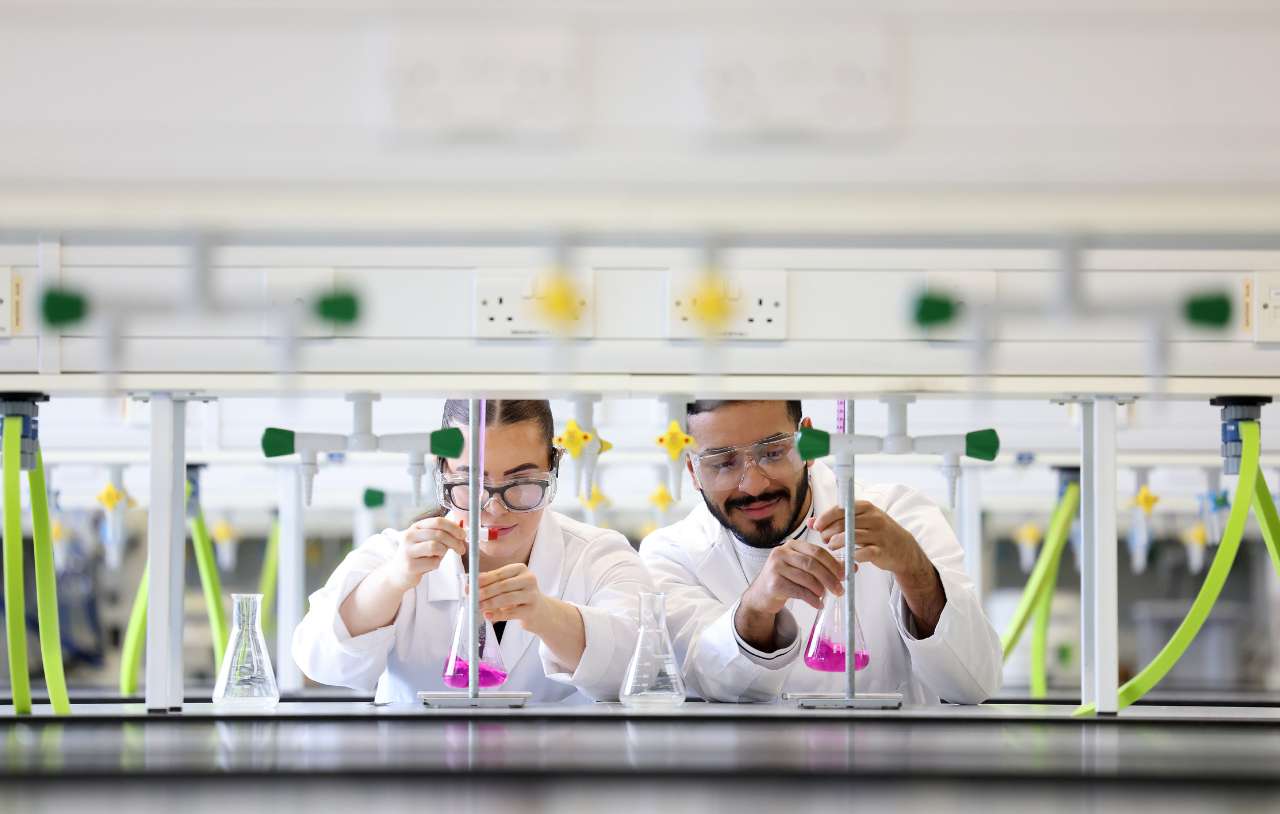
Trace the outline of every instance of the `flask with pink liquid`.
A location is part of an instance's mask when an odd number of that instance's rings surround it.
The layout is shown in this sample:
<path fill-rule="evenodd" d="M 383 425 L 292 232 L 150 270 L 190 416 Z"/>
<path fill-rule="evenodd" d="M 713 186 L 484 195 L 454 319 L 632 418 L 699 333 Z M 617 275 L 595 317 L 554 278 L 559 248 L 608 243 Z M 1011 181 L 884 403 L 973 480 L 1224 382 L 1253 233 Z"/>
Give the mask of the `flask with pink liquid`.
<path fill-rule="evenodd" d="M 846 607 L 846 597 L 826 594 L 823 606 L 809 634 L 803 657 L 804 663 L 811 669 L 824 672 L 844 672 L 846 668 L 846 656 L 848 623 Z M 854 670 L 861 671 L 869 665 L 870 657 L 856 612 L 853 615 L 854 639 Z M 834 553 L 837 560 L 843 562 L 843 549 Z"/>

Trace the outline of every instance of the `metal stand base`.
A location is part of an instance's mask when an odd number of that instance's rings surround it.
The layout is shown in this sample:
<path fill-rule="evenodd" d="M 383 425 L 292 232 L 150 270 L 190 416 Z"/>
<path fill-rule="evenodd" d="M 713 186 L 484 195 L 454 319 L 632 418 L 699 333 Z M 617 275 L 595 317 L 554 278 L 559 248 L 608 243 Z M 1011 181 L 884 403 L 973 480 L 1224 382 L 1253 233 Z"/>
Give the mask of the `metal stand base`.
<path fill-rule="evenodd" d="M 417 694 L 418 699 L 423 705 L 435 708 L 522 708 L 530 699 L 532 694 L 528 692 L 485 692 L 473 699 L 466 692 L 432 692 L 424 691 Z"/>
<path fill-rule="evenodd" d="M 783 700 L 796 701 L 800 708 L 813 709 L 869 709 L 880 710 L 901 708 L 903 699 L 900 693 L 858 693 L 854 699 L 850 699 L 841 693 L 784 693 Z"/>

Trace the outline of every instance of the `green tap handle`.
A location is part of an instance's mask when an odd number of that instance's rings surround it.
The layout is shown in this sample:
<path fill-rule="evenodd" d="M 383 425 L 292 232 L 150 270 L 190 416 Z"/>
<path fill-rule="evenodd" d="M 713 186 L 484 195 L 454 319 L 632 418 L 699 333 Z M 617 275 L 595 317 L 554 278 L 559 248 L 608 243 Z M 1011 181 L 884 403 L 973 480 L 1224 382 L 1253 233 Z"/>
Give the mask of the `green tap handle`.
<path fill-rule="evenodd" d="M 49 286 L 44 292 L 41 304 L 41 313 L 45 324 L 51 327 L 60 327 L 74 324 L 85 319 L 89 312 L 88 299 L 80 293 L 70 289 Z"/>
<path fill-rule="evenodd" d="M 805 427 L 796 432 L 796 448 L 803 460 L 809 461 L 821 458 L 830 454 L 830 434 L 825 431 L 811 427 Z"/>
<path fill-rule="evenodd" d="M 452 459 L 460 457 L 463 451 L 464 437 L 460 429 L 456 427 L 446 427 L 431 433 L 430 446 L 432 454 L 442 457 Z"/>

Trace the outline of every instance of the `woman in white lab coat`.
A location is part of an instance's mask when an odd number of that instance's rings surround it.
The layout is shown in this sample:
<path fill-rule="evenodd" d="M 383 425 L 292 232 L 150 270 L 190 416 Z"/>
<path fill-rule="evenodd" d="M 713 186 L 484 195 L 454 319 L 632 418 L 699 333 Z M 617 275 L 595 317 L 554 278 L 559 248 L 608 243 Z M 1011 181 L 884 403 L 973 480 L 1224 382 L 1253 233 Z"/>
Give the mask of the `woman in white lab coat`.
<path fill-rule="evenodd" d="M 559 452 L 552 444 L 554 426 L 547 401 L 490 401 L 486 413 L 484 458 L 485 496 L 480 522 L 494 538 L 480 543 L 480 609 L 496 629 L 507 676 L 502 690 L 531 692 L 533 702 L 615 700 L 638 637 L 638 593 L 653 590 L 648 573 L 623 535 L 588 525 L 547 509 L 554 495 Z M 455 461 L 441 459 L 438 491 L 443 509 L 401 531 L 388 529 L 370 538 L 347 556 L 322 588 L 310 596 L 310 609 L 293 637 L 293 656 L 304 673 L 317 682 L 375 691 L 376 702 L 415 702 L 419 690 L 448 690 L 442 678 L 460 605 L 464 599 L 461 584 L 468 563 L 466 453 Z M 467 432 L 468 402 L 451 400 L 445 404 L 444 423 Z"/>

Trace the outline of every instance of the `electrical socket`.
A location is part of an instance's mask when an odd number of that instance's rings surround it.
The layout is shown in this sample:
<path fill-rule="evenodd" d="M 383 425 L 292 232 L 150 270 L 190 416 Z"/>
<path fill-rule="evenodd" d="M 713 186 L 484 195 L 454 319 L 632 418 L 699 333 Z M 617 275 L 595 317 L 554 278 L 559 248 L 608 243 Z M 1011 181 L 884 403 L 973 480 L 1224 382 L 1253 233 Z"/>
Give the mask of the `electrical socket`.
<path fill-rule="evenodd" d="M 540 312 L 539 301 L 543 296 L 539 281 L 543 273 L 533 270 L 504 270 L 500 272 L 478 270 L 475 274 L 474 319 L 474 337 L 486 339 L 543 339 L 558 336 L 557 331 Z M 580 339 L 594 337 L 594 299 L 593 276 L 588 273 L 570 275 L 579 297 L 579 314 L 567 335 L 571 338 Z"/>
<path fill-rule="evenodd" d="M 723 271 L 720 280 L 729 299 L 733 312 L 725 328 L 714 334 L 714 338 L 730 340 L 760 341 L 783 340 L 787 339 L 788 307 L 788 280 L 786 271 L 752 271 Z M 693 292 L 698 282 L 697 273 L 671 271 L 668 276 L 668 337 L 674 339 L 700 339 L 706 336 L 696 317 L 696 303 Z"/>

